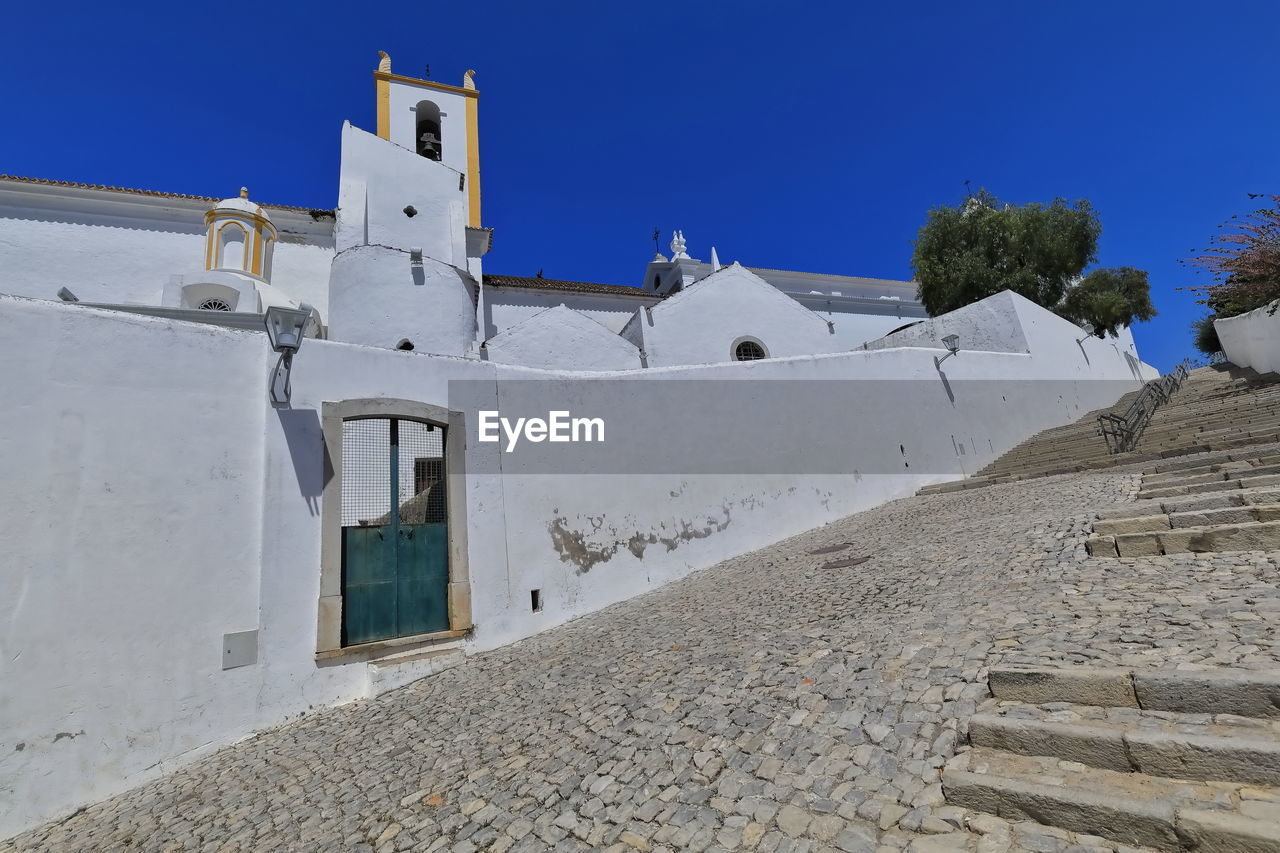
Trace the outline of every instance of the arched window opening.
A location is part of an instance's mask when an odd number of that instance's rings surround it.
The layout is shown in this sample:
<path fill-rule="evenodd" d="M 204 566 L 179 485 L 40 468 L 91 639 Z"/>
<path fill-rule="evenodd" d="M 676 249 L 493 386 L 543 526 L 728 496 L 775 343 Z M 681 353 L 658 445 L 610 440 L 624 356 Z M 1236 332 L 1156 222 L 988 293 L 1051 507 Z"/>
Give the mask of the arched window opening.
<path fill-rule="evenodd" d="M 219 257 L 216 266 L 220 268 L 245 270 L 245 251 L 247 234 L 243 227 L 234 223 L 229 223 L 221 228 L 219 234 Z"/>
<path fill-rule="evenodd" d="M 653 282 L 653 289 L 655 290 L 659 289 L 661 279 L 660 275 L 655 275 Z"/>
<path fill-rule="evenodd" d="M 201 302 L 198 307 L 200 310 L 221 311 L 232 311 L 231 306 L 227 301 L 217 298 L 210 298 Z"/>
<path fill-rule="evenodd" d="M 744 339 L 736 343 L 734 350 L 734 360 L 739 361 L 744 361 L 759 360 L 767 358 L 767 353 L 763 346 L 760 342 L 753 339 Z"/>
<path fill-rule="evenodd" d="M 396 349 L 402 351 L 413 351 L 415 347 L 414 343 L 408 339 L 403 339 L 397 344 Z"/>
<path fill-rule="evenodd" d="M 418 103 L 415 109 L 416 117 L 416 126 L 415 141 L 417 153 L 431 160 L 438 161 L 442 160 L 441 115 L 439 107 L 431 101 L 423 100 Z"/>

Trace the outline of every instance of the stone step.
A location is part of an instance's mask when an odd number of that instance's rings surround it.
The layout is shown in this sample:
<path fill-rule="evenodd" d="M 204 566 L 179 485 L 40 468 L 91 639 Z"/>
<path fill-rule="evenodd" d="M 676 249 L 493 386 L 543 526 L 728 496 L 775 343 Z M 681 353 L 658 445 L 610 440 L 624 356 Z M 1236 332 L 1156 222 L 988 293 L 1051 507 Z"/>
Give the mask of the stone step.
<path fill-rule="evenodd" d="M 1051 704 L 1046 706 L 1004 702 L 1001 707 L 976 715 L 969 720 L 969 740 L 973 745 L 1028 755 L 1049 756 L 1102 769 L 1192 780 L 1280 786 L 1280 721 L 1258 720 L 1230 715 L 1192 715 L 1134 709 Z"/>
<path fill-rule="evenodd" d="M 1074 832 L 1103 837 L 1128 845 L 1149 847 L 1171 853 L 1193 850 L 1197 853 L 1280 853 L 1280 789 L 1215 782 L 1192 782 L 1096 768 L 1050 757 L 1028 756 L 975 746 L 957 754 L 946 764 L 942 776 L 943 792 L 948 804 L 999 815 L 1008 820 L 1028 819 Z"/>
<path fill-rule="evenodd" d="M 1136 497 L 1141 500 L 1197 494 L 1209 492 L 1254 488 L 1267 486 L 1280 485 L 1280 474 L 1267 474 L 1244 477 L 1236 477 L 1219 481 L 1158 487 L 1153 489 L 1142 489 Z"/>
<path fill-rule="evenodd" d="M 368 677 L 366 692 L 367 697 L 372 698 L 461 664 L 465 659 L 465 652 L 459 647 L 437 647 L 394 654 L 368 661 L 367 665 Z"/>
<path fill-rule="evenodd" d="M 1228 714 L 1265 720 L 1280 719 L 1280 670 L 1254 670 L 1235 668 L 1219 668 L 1204 670 L 1163 669 L 1135 670 L 1120 668 L 1065 667 L 994 667 L 988 673 L 988 685 L 995 699 L 1033 704 L 1060 703 L 1105 707 L 1139 708 L 1144 710 L 1194 714 Z"/>
<path fill-rule="evenodd" d="M 1212 464 L 1225 462 L 1265 458 L 1272 459 L 1276 449 L 1264 446 L 1245 450 L 1227 451 L 1217 451 L 1200 455 L 1190 455 L 1185 458 L 1162 462 L 1143 471 L 1144 475 L 1148 474 L 1172 472 L 1182 470 L 1189 470 Z M 1279 457 L 1274 461 L 1280 461 Z"/>
<path fill-rule="evenodd" d="M 1086 550 L 1092 556 L 1109 557 L 1113 556 L 1126 557 L 1153 556 L 1175 554 L 1238 551 L 1280 551 L 1280 520 L 1247 523 L 1184 527 L 1173 529 L 1115 535 L 1095 535 L 1086 540 Z"/>
<path fill-rule="evenodd" d="M 1251 490 L 1248 501 L 1244 490 L 1212 494 L 1199 501 L 1162 504 L 1144 512 L 1142 503 L 1134 512 L 1142 514 L 1127 515 L 1098 520 L 1094 523 L 1093 532 L 1098 535 L 1118 535 L 1195 527 L 1205 527 L 1280 520 L 1280 488 L 1268 490 Z"/>
<path fill-rule="evenodd" d="M 1153 486 L 1174 480 L 1181 476 L 1200 475 L 1228 471 L 1242 471 L 1259 467 L 1280 466 L 1280 455 L 1233 454 L 1233 458 L 1196 465 L 1191 465 L 1182 469 L 1161 471 L 1149 470 L 1143 472 L 1143 483 Z"/>
<path fill-rule="evenodd" d="M 1280 503 L 1280 487 L 1258 488 L 1213 492 L 1200 495 L 1138 501 L 1105 508 L 1097 511 L 1099 520 L 1112 520 L 1129 518 L 1166 516 L 1172 514 L 1254 505 L 1268 505 Z"/>

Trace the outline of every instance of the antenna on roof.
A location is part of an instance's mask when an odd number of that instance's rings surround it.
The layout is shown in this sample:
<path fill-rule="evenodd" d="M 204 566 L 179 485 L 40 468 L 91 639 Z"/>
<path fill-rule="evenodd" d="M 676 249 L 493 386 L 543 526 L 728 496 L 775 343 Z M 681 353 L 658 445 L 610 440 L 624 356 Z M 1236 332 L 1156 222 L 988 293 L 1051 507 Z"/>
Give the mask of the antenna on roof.
<path fill-rule="evenodd" d="M 544 273 L 543 269 L 539 269 L 539 270 L 536 275 L 536 278 L 541 279 L 544 277 Z"/>
<path fill-rule="evenodd" d="M 424 79 L 429 79 L 430 75 L 430 64 L 425 64 L 424 67 Z"/>
<path fill-rule="evenodd" d="M 973 194 L 970 186 L 971 182 L 969 179 L 964 180 L 964 184 L 966 188 L 966 194 L 968 198 L 972 198 Z"/>

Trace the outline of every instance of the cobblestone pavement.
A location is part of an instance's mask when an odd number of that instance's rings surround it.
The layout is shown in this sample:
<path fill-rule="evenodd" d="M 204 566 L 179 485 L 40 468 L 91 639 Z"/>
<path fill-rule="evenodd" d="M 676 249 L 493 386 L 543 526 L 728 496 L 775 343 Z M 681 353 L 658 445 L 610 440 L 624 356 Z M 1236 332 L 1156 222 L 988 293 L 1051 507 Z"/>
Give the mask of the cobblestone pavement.
<path fill-rule="evenodd" d="M 326 711 L 238 744 L 166 777 L 7 843 L 16 850 L 582 850 L 884 850 L 1073 853 L 1116 846 L 1029 823 L 1013 824 L 944 805 L 937 774 L 985 692 L 985 667 L 997 663 L 1168 665 L 1182 663 L 1270 668 L 1280 656 L 1277 554 L 1186 555 L 1116 560 L 1087 558 L 1083 544 L 1093 508 L 1131 498 L 1137 475 L 1116 472 L 1055 478 L 894 502 L 764 549 L 379 698 Z M 846 542 L 871 560 L 852 568 L 822 568 L 838 556 L 810 556 L 811 549 Z"/>

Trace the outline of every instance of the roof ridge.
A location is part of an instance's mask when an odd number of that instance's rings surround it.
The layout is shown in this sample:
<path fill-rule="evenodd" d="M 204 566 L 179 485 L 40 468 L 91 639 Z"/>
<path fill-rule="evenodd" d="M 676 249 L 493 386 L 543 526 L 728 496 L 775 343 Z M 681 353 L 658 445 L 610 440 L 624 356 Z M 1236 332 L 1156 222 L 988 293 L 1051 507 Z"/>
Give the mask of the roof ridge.
<path fill-rule="evenodd" d="M 136 194 L 151 197 L 169 198 L 200 201 L 214 203 L 223 200 L 215 197 L 123 187 L 72 181 L 6 174 L 0 174 L 0 180 L 51 186 L 57 186 Z M 260 206 L 276 209 L 304 212 L 318 211 L 332 214 L 334 210 L 269 203 L 260 203 Z"/>

